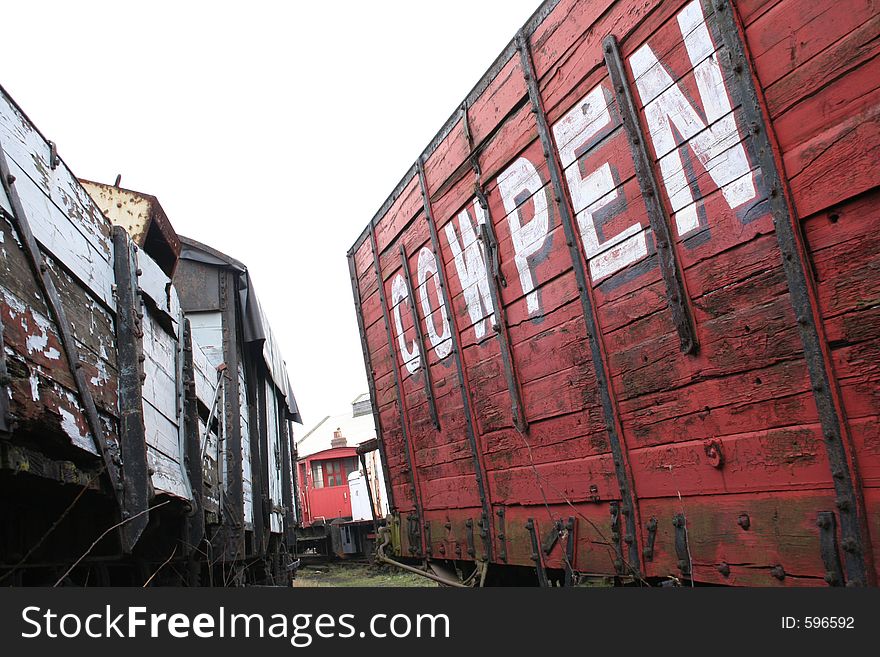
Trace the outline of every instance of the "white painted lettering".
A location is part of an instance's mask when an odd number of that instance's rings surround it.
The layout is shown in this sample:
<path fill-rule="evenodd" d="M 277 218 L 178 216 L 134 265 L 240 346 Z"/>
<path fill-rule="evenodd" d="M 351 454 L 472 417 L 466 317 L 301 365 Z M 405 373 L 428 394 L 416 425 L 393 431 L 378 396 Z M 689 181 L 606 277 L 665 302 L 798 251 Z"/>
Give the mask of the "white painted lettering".
<path fill-rule="evenodd" d="M 461 244 L 457 237 L 453 220 L 446 224 L 445 232 L 453 257 L 476 338 L 479 342 L 486 334 L 485 317 L 489 315 L 490 325 L 494 325 L 494 316 L 484 253 L 476 234 L 469 210 L 465 209 L 458 214 L 458 222 L 461 235 Z M 485 223 L 487 219 L 485 212 L 476 199 L 474 199 L 473 206 L 478 226 Z"/>
<path fill-rule="evenodd" d="M 429 339 L 439 359 L 446 357 L 451 351 L 451 334 L 446 306 L 441 292 L 436 259 L 432 251 L 427 248 L 422 248 L 418 257 L 418 279 L 420 299 Z M 432 277 L 434 282 L 434 288 L 439 304 L 441 333 L 438 334 L 427 286 L 428 277 Z"/>
<path fill-rule="evenodd" d="M 737 127 L 714 48 L 699 0 L 694 0 L 679 13 L 678 21 L 693 70 L 706 118 L 705 122 L 647 44 L 638 49 L 629 59 L 639 95 L 645 106 L 646 119 L 659 161 L 665 187 L 669 195 L 679 235 L 684 235 L 700 227 L 697 211 L 673 130 L 673 126 L 688 143 L 713 180 L 721 189 L 726 201 L 732 209 L 755 197 L 756 192 L 753 177 Z"/>
<path fill-rule="evenodd" d="M 604 241 L 600 241 L 596 225 L 595 214 L 619 196 L 609 163 L 605 163 L 587 175 L 582 175 L 581 168 L 577 163 L 579 153 L 600 131 L 612 122 L 605 93 L 601 85 L 592 90 L 553 126 L 553 130 L 574 208 L 586 258 L 589 262 L 592 281 L 599 281 L 647 256 L 647 246 L 646 233 L 640 223 L 636 223 Z"/>
<path fill-rule="evenodd" d="M 411 343 L 411 347 L 407 345 L 402 321 L 401 308 L 403 300 L 407 300 L 409 303 L 413 303 L 408 298 L 408 292 L 405 280 L 402 274 L 398 273 L 392 281 L 391 298 L 391 303 L 395 326 L 397 334 L 398 344 L 402 358 L 407 369 L 411 373 L 417 371 L 420 365 L 420 358 L 415 340 Z"/>
<path fill-rule="evenodd" d="M 528 313 L 532 315 L 540 312 L 540 306 L 531 269 L 527 259 L 543 247 L 549 231 L 549 211 L 547 194 L 536 168 L 527 158 L 520 157 L 498 177 L 498 185 L 508 217 L 508 223 L 512 238 L 515 264 L 518 271 L 523 292 L 526 297 Z M 520 216 L 520 207 L 516 200 L 524 194 L 530 194 L 534 205 L 534 217 L 523 226 Z"/>

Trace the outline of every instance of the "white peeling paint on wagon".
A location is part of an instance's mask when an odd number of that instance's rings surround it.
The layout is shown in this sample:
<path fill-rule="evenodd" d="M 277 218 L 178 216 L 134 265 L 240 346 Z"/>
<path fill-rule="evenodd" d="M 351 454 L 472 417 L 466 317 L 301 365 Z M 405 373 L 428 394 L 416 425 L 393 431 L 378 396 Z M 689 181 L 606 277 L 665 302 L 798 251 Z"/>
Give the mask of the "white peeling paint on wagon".
<path fill-rule="evenodd" d="M 280 533 L 284 516 L 274 508 L 283 506 L 282 487 L 282 474 L 281 451 L 277 397 L 274 384 L 270 381 L 265 381 L 267 428 L 267 450 L 268 472 L 269 479 L 267 488 L 271 506 L 270 521 L 271 531 Z"/>
<path fill-rule="evenodd" d="M 35 237 L 55 259 L 62 263 L 108 308 L 115 311 L 115 300 L 112 293 L 114 279 L 112 261 L 113 254 L 109 223 L 91 198 L 61 161 L 54 169 L 49 165 L 50 147 L 46 141 L 20 112 L 4 93 L 0 93 L 0 142 L 8 160 L 11 174 L 17 179 L 15 185 Z"/>
<path fill-rule="evenodd" d="M 144 419 L 149 457 L 155 465 L 152 478 L 156 490 L 188 499 L 192 499 L 192 491 L 185 471 L 181 435 L 183 423 L 183 406 L 179 403 L 177 381 L 181 375 L 179 345 L 179 305 L 175 306 L 178 314 L 173 316 L 169 311 L 174 305 L 175 294 L 169 280 L 150 257 L 141 250 L 138 254 L 138 265 L 146 276 L 145 286 L 141 289 L 157 306 L 143 307 L 143 345 L 145 379 L 142 384 Z M 165 316 L 161 323 L 157 311 Z M 165 325 L 170 325 L 173 332 L 169 333 Z"/>
<path fill-rule="evenodd" d="M 649 130 L 657 154 L 664 184 L 669 194 L 679 235 L 684 236 L 700 227 L 697 209 L 678 147 L 679 139 L 672 128 L 687 142 L 722 193 L 730 208 L 738 207 L 757 196 L 751 168 L 738 129 L 716 52 L 699 2 L 691 2 L 677 16 L 705 114 L 705 120 L 688 99 L 680 86 L 676 83 L 648 44 L 642 45 L 629 59 L 639 95 L 643 104 Z"/>
<path fill-rule="evenodd" d="M 487 221 L 485 212 L 478 200 L 473 199 L 473 216 L 477 218 L 475 227 L 469 208 L 465 208 L 458 215 L 459 231 L 461 235 L 460 243 L 456 234 L 454 222 L 450 222 L 443 228 L 454 260 L 477 341 L 487 335 L 485 318 L 488 317 L 490 327 L 494 326 L 495 318 L 483 249 L 477 237 L 477 229 Z"/>
<path fill-rule="evenodd" d="M 244 500 L 244 517 L 246 522 L 253 526 L 254 516 L 254 506 L 253 477 L 251 459 L 251 435 L 250 416 L 247 401 L 247 390 L 245 373 L 239 356 L 238 378 L 240 435 L 241 439 L 242 476 L 242 484 Z"/>

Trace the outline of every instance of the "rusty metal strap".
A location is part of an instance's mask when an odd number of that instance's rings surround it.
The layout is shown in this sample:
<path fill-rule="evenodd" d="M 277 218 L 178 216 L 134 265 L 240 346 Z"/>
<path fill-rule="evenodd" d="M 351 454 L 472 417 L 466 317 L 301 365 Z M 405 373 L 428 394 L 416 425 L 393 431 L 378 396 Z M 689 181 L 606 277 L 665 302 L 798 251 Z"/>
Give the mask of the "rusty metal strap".
<path fill-rule="evenodd" d="M 40 247 L 32 232 L 20 198 L 15 187 L 15 178 L 11 173 L 4 151 L 0 146 L 0 176 L 13 210 L 14 218 L 23 246 L 43 292 L 50 312 L 54 318 L 71 373 L 74 379 L 78 394 L 84 409 L 84 414 L 96 447 L 103 461 L 105 473 L 110 482 L 114 496 L 120 509 L 123 509 L 123 497 L 122 484 L 119 471 L 114 463 L 93 398 L 83 371 L 71 325 L 48 267 L 44 260 Z"/>
<path fill-rule="evenodd" d="M 416 477 L 414 458 L 410 453 L 411 446 L 408 435 L 404 396 L 401 384 L 390 320 L 389 311 L 384 290 L 384 282 L 382 277 L 377 243 L 373 226 L 371 224 L 370 229 L 371 247 L 380 303 L 382 309 L 389 349 L 391 367 L 395 383 L 398 410 L 401 433 L 404 445 L 404 453 L 409 473 L 410 487 L 418 523 L 421 525 L 422 513 Z M 392 483 L 388 480 L 390 488 Z"/>
<path fill-rule="evenodd" d="M 141 351 L 143 312 L 138 288 L 135 246 L 130 240 L 126 231 L 121 226 L 113 226 L 114 272 L 116 284 L 117 312 L 115 325 L 116 329 L 118 373 L 118 392 L 120 448 L 123 460 L 123 518 L 132 518 L 122 529 L 123 549 L 126 553 L 134 546 L 149 522 L 149 516 L 145 514 L 151 493 L 143 412 L 142 379 L 141 365 L 143 358 Z"/>
<path fill-rule="evenodd" d="M 529 97 L 545 159 L 548 165 L 554 197 L 560 216 L 575 276 L 584 319 L 605 422 L 609 438 L 625 522 L 628 541 L 628 559 L 626 564 L 636 576 L 640 573 L 640 557 L 636 538 L 637 516 L 636 497 L 627 464 L 627 456 L 622 437 L 622 429 L 611 390 L 611 386 L 589 281 L 583 263 L 574 226 L 573 212 L 562 181 L 562 169 L 543 106 L 526 35 L 521 30 L 516 40 Z"/>
<path fill-rule="evenodd" d="M 799 220 L 790 200 L 787 184 L 779 169 L 747 52 L 740 36 L 740 29 L 734 6 L 727 0 L 715 0 L 715 14 L 720 34 L 730 60 L 728 64 L 737 82 L 730 86 L 742 107 L 743 119 L 751 133 L 755 158 L 762 172 L 792 305 L 803 345 L 805 358 L 822 429 L 836 496 L 836 505 L 839 512 L 847 585 L 861 586 L 874 584 L 876 577 L 872 563 L 872 551 L 865 506 L 852 443 L 821 317 L 817 296 Z"/>
<path fill-rule="evenodd" d="M 486 490 L 484 470 L 475 431 L 470 398 L 466 385 L 466 377 L 462 359 L 458 328 L 450 297 L 445 274 L 444 261 L 440 253 L 440 244 L 428 189 L 423 159 L 419 158 L 417 165 L 425 215 L 430 231 L 433 254 L 438 264 L 437 274 L 444 304 L 450 309 L 450 330 L 453 344 L 452 353 L 455 363 L 466 424 L 467 437 L 471 448 L 475 475 L 483 516 L 488 524 L 491 508 Z M 486 542 L 486 560 L 492 560 L 491 539 Z"/>
<path fill-rule="evenodd" d="M 490 294 L 495 314 L 495 328 L 505 377 L 511 402 L 511 409 L 514 426 L 522 434 L 527 434 L 529 430 L 528 422 L 524 410 L 509 333 L 505 309 L 502 302 L 499 281 L 496 276 L 491 276 L 489 282 Z M 493 238 L 490 233 L 487 224 L 491 221 L 491 217 L 487 216 L 486 223 L 480 225 L 480 237 L 483 247 L 484 257 L 488 257 Z"/>
<path fill-rule="evenodd" d="M 660 187 L 646 147 L 646 141 L 628 83 L 624 64 L 616 38 L 608 35 L 603 41 L 604 57 L 624 127 L 628 136 L 636 175 L 651 227 L 654 233 L 659 266 L 666 290 L 666 297 L 679 338 L 681 351 L 692 355 L 699 350 L 693 315 L 681 265 L 679 262 L 670 227 L 670 218 L 660 198 Z"/>
<path fill-rule="evenodd" d="M 474 192 L 478 202 L 485 215 L 485 222 L 479 225 L 479 235 L 484 261 L 491 272 L 488 280 L 495 321 L 494 329 L 497 337 L 505 377 L 511 402 L 511 413 L 515 428 L 522 434 L 528 434 L 528 422 L 526 418 L 513 355 L 506 313 L 501 296 L 501 287 L 506 287 L 507 283 L 500 267 L 498 239 L 495 234 L 493 221 L 483 182 L 478 153 L 475 151 L 472 134 L 470 130 L 467 104 L 462 106 L 462 120 L 469 151 L 469 160 L 474 173 Z"/>
<path fill-rule="evenodd" d="M 394 500 L 390 474 L 388 470 L 387 459 L 385 451 L 384 439 L 378 407 L 374 379 L 375 375 L 365 331 L 362 305 L 354 253 L 349 253 L 348 258 L 349 270 L 356 313 L 357 322 L 366 371 L 371 407 L 376 435 L 377 446 L 380 452 L 380 459 L 387 490 L 389 511 L 395 510 Z M 295 477 L 295 467 L 293 471 Z"/>

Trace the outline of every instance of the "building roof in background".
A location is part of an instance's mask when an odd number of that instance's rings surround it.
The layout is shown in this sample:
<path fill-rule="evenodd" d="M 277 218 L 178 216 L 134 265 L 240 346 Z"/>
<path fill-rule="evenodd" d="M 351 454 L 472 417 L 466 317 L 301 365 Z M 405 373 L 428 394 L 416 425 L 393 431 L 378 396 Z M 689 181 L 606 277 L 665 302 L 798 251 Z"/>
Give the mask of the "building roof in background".
<path fill-rule="evenodd" d="M 302 458 L 331 448 L 331 442 L 337 428 L 346 439 L 346 446 L 355 447 L 359 444 L 376 437 L 375 427 L 372 414 L 368 413 L 354 417 L 352 408 L 358 403 L 369 402 L 369 394 L 364 394 L 356 398 L 347 412 L 326 417 L 309 430 L 305 435 L 296 442 L 298 458 Z"/>

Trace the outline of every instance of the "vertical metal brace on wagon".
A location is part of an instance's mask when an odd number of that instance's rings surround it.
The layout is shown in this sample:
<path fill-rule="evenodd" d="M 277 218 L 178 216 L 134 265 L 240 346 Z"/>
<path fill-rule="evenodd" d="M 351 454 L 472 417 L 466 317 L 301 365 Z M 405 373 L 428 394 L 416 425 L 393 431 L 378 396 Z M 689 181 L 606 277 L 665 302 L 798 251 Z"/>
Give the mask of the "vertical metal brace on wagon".
<path fill-rule="evenodd" d="M 854 450 L 827 342 L 821 322 L 816 291 L 798 218 L 791 201 L 787 184 L 780 173 L 749 58 L 740 34 L 740 27 L 735 8 L 729 0 L 715 0 L 714 5 L 719 31 L 730 58 L 728 66 L 735 76 L 736 84 L 731 85 L 731 92 L 737 95 L 743 109 L 743 116 L 754 142 L 755 154 L 763 175 L 792 304 L 799 330 L 832 475 L 840 521 L 846 578 L 846 584 L 852 586 L 874 585 L 876 577 L 872 562 L 872 551 L 860 479 L 853 454 Z"/>
<path fill-rule="evenodd" d="M 503 562 L 507 562 L 506 532 L 505 529 L 505 511 L 504 507 L 499 507 L 496 511 L 497 520 L 496 537 L 498 541 L 498 558 Z"/>
<path fill-rule="evenodd" d="M 95 403 L 88 385 L 76 345 L 72 328 L 47 264 L 43 258 L 39 245 L 31 229 L 22 202 L 14 185 L 15 177 L 11 174 L 5 153 L 0 146 L 0 178 L 13 212 L 13 217 L 24 248 L 58 330 L 58 334 L 84 411 L 85 418 L 97 450 L 102 459 L 104 470 L 121 515 L 124 509 L 122 476 L 118 463 L 119 459 L 117 446 L 106 438 Z"/>
<path fill-rule="evenodd" d="M 465 523 L 466 527 L 467 551 L 468 556 L 472 558 L 476 556 L 474 535 L 473 526 L 473 518 L 468 518 Z"/>
<path fill-rule="evenodd" d="M 688 544 L 687 527 L 686 516 L 682 513 L 678 513 L 673 518 L 672 522 L 675 531 L 674 540 L 675 549 L 678 562 L 678 567 L 682 575 L 689 576 L 693 573 Z"/>
<path fill-rule="evenodd" d="M 489 518 L 490 508 L 486 491 L 484 471 L 476 438 L 470 398 L 466 385 L 466 379 L 463 364 L 457 324 L 446 280 L 443 260 L 440 255 L 440 244 L 428 189 L 423 160 L 421 156 L 417 162 L 417 167 L 425 217 L 429 227 L 433 254 L 438 264 L 437 271 L 439 285 L 445 306 L 450 310 L 449 317 L 452 346 L 451 352 L 455 361 L 466 425 L 466 430 L 473 457 L 474 469 L 483 516 Z M 487 542 L 487 559 L 492 560 L 491 544 L 491 537 Z"/>
<path fill-rule="evenodd" d="M 529 533 L 532 547 L 531 558 L 534 561 L 538 580 L 540 587 L 548 587 L 549 583 L 544 566 L 538 537 L 537 528 L 533 518 L 528 518 L 525 527 Z"/>
<path fill-rule="evenodd" d="M 348 254 L 349 269 L 358 327 L 366 372 L 376 439 L 381 458 L 380 459 L 386 485 L 389 511 L 393 512 L 396 508 L 394 501 L 392 481 L 388 467 L 375 387 L 375 374 L 367 342 L 359 284 L 356 273 L 355 256 L 353 251 Z M 295 477 L 296 468 L 292 467 L 292 472 Z"/>
<path fill-rule="evenodd" d="M 575 577 L 574 564 L 575 541 L 576 539 L 575 533 L 576 521 L 574 517 L 569 517 L 565 524 L 566 535 L 565 558 L 565 575 L 564 586 L 573 586 Z"/>
<path fill-rule="evenodd" d="M 604 356 L 591 288 L 581 257 L 578 237 L 575 230 L 571 202 L 562 183 L 562 170 L 558 155 L 543 107 L 527 37 L 522 30 L 516 35 L 516 45 L 519 53 L 532 111 L 535 117 L 537 129 L 550 175 L 554 196 L 561 220 L 576 280 L 601 401 L 621 499 L 621 512 L 625 518 L 627 536 L 631 539 L 628 545 L 628 559 L 623 563 L 638 577 L 640 570 L 640 556 L 637 542 L 638 516 L 631 476 L 628 470 L 627 457 L 622 440 L 622 430 L 614 401 L 612 397 L 610 378 Z"/>
<path fill-rule="evenodd" d="M 844 576 L 839 554 L 837 538 L 837 525 L 836 518 L 833 512 L 826 511 L 818 513 L 817 522 L 820 538 L 820 554 L 826 571 L 824 579 L 831 586 L 844 586 Z"/>
<path fill-rule="evenodd" d="M 404 403 L 399 371 L 396 360 L 394 343 L 381 270 L 374 227 L 371 222 L 369 234 L 380 304 L 383 312 L 383 316 L 391 359 L 391 367 L 395 384 L 398 412 L 405 456 L 409 473 L 410 485 L 417 522 L 421 524 L 423 516 L 417 485 L 413 457 L 410 453 L 411 445 L 408 436 Z M 418 537 L 418 553 L 421 553 L 421 538 Z M 415 546 L 411 541 L 410 550 L 412 551 Z M 413 536 L 411 531 L 409 535 L 412 542 Z M 389 478 L 388 483 L 390 488 L 392 483 Z"/>
<path fill-rule="evenodd" d="M 117 316 L 115 324 L 116 328 L 118 372 L 118 401 L 120 418 L 119 431 L 123 473 L 123 518 L 133 518 L 121 528 L 126 543 L 130 548 L 134 545 L 148 524 L 149 518 L 145 513 L 151 494 L 148 470 L 146 437 L 143 413 L 142 388 L 140 365 L 142 326 L 142 305 L 137 277 L 136 245 L 130 240 L 126 231 L 120 226 L 113 226 L 112 232 L 114 251 L 114 274 L 116 285 Z"/>
<path fill-rule="evenodd" d="M 616 37 L 609 35 L 603 41 L 604 58 L 624 127 L 628 136 L 636 176 L 645 205 L 650 225 L 654 233 L 660 272 L 666 288 L 666 297 L 679 338 L 681 352 L 694 355 L 699 349 L 693 316 L 681 266 L 678 259 L 670 226 L 670 219 L 660 197 L 660 188 L 647 151 L 646 142 L 628 83 L 624 64 L 620 52 Z"/>
<path fill-rule="evenodd" d="M 424 374 L 424 386 L 433 425 L 439 431 L 441 427 L 435 401 L 431 376 L 424 336 L 418 314 L 414 291 L 405 246 L 402 241 L 399 246 L 401 259 L 401 263 L 417 340 L 417 344 L 421 361 L 421 367 Z M 431 321 L 431 317 L 426 317 L 425 321 Z"/>
<path fill-rule="evenodd" d="M 522 434 L 528 434 L 528 422 L 526 418 L 514 362 L 507 318 L 501 295 L 501 288 L 507 284 L 500 266 L 499 248 L 489 205 L 482 180 L 478 154 L 474 147 L 472 134 L 470 130 L 467 105 L 463 104 L 461 109 L 463 128 L 468 146 L 469 154 L 468 158 L 475 176 L 474 187 L 475 196 L 485 216 L 485 221 L 478 226 L 484 261 L 489 269 L 488 281 L 495 321 L 493 328 L 497 336 L 504 374 L 511 402 L 511 410 L 514 426 Z"/>
<path fill-rule="evenodd" d="M 183 344 L 183 361 L 184 407 L 181 422 L 185 429 L 185 444 L 182 453 L 188 480 L 191 486 L 193 511 L 188 516 L 186 520 L 187 544 L 185 548 L 188 554 L 193 555 L 199 547 L 204 536 L 205 530 L 203 463 L 199 433 L 199 422 L 198 399 L 196 391 L 192 333 L 189 319 L 183 317 L 180 328 Z"/>
<path fill-rule="evenodd" d="M 646 524 L 647 534 L 647 539 L 645 547 L 643 549 L 643 556 L 645 561 L 648 562 L 653 561 L 654 551 L 658 521 L 656 517 L 652 516 Z"/>
<path fill-rule="evenodd" d="M 238 373 L 241 360 L 238 345 L 237 333 L 239 329 L 237 315 L 238 305 L 237 273 L 229 270 L 220 272 L 220 301 L 222 317 L 223 347 L 224 361 L 227 366 L 224 376 L 225 428 L 223 434 L 224 456 L 227 473 L 239 473 L 243 471 L 242 435 L 240 429 L 240 394 Z M 223 490 L 224 498 L 223 510 L 226 518 L 230 521 L 225 527 L 226 548 L 229 554 L 236 555 L 243 554 L 245 549 L 244 487 L 241 476 L 230 475 L 224 482 Z"/>
<path fill-rule="evenodd" d="M 610 502 L 609 508 L 610 516 L 611 541 L 615 554 L 614 562 L 615 572 L 620 575 L 625 573 L 623 552 L 622 547 L 620 528 L 620 503 L 616 500 Z"/>

